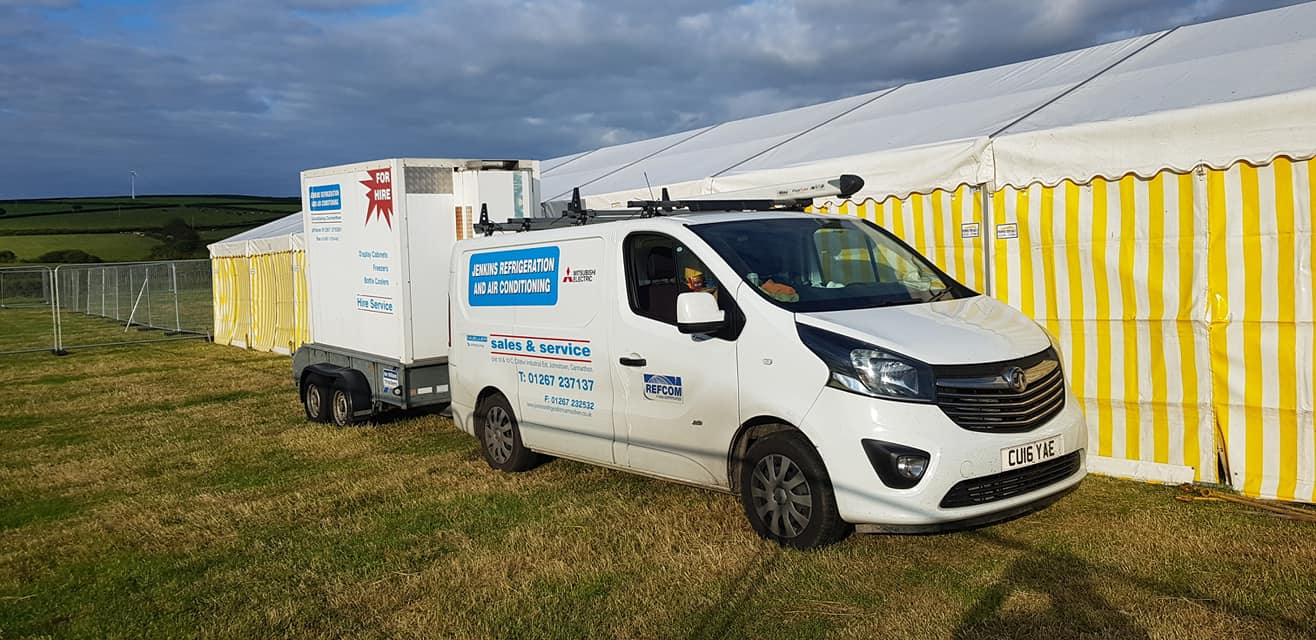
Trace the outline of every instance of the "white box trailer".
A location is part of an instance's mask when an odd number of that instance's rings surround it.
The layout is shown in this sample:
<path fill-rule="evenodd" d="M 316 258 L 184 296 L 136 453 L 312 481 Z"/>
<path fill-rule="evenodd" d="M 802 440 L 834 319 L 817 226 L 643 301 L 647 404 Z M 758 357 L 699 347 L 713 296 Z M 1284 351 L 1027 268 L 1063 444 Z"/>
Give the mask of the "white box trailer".
<path fill-rule="evenodd" d="M 303 171 L 301 181 L 312 341 L 294 353 L 293 372 L 309 419 L 347 424 L 390 406 L 404 408 L 448 403 L 448 266 L 453 244 L 470 236 L 483 205 L 494 218 L 529 218 L 540 214 L 538 161 L 399 158 Z"/>

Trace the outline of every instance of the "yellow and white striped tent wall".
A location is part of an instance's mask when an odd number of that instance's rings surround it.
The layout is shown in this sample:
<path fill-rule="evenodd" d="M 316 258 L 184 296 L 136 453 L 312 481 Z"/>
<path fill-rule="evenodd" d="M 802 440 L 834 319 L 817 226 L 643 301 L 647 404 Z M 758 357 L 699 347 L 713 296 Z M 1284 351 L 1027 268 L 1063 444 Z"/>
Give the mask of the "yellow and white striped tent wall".
<path fill-rule="evenodd" d="M 818 211 L 858 216 L 870 220 L 892 232 L 927 257 L 954 278 L 978 291 L 985 287 L 985 265 L 982 259 L 984 236 L 981 189 L 963 185 L 953 190 L 938 189 L 926 194 L 913 193 L 903 198 L 889 197 L 881 201 L 868 199 L 858 203 L 842 202 L 830 208 L 825 205 Z"/>
<path fill-rule="evenodd" d="M 1191 468 L 1197 481 L 1224 481 L 1249 496 L 1316 502 L 1316 374 L 1314 370 L 1316 270 L 1314 161 L 1279 158 L 1259 167 L 1241 161 L 1225 169 L 1202 167 L 1190 173 L 1162 172 L 1148 178 L 1136 176 L 1001 189 L 986 195 L 971 187 L 835 206 L 835 212 L 868 218 L 897 234 L 956 278 L 981 291 L 989 280 L 992 294 L 1038 320 L 1060 340 L 1073 390 L 1084 408 L 1090 428 L 1089 452 L 1102 457 Z M 977 240 L 961 225 L 982 222 Z"/>
<path fill-rule="evenodd" d="M 289 354 L 302 344 L 310 341 L 310 333 L 306 283 L 304 274 L 305 254 L 301 249 L 249 255 L 223 256 L 212 257 L 215 335 L 215 342 L 262 351 Z"/>
<path fill-rule="evenodd" d="M 1129 175 L 1118 179 L 1001 190 L 991 196 L 993 225 L 1017 223 L 1018 239 L 995 238 L 993 251 L 995 295 L 1036 318 L 1060 337 L 1066 348 L 1076 395 L 1082 398 L 1094 434 L 1093 451 L 1107 457 L 1193 466 L 1199 480 L 1216 481 L 1217 456 L 1230 484 L 1247 495 L 1288 500 L 1316 501 L 1316 423 L 1313 419 L 1313 328 L 1312 162 L 1280 158 L 1259 168 L 1242 161 L 1222 170 L 1204 167 L 1188 175 L 1165 171 L 1147 179 Z"/>
<path fill-rule="evenodd" d="M 1114 182 L 1098 178 L 1083 186 L 1067 181 L 1056 187 L 1007 188 L 991 194 L 994 295 L 1041 322 L 1062 344 L 1074 394 L 1083 403 L 1090 429 L 1089 451 L 1100 456 L 1193 467 L 1196 480 L 1216 481 L 1215 442 L 1210 397 L 1210 362 L 1205 274 L 1198 266 L 1206 254 L 1205 216 L 1199 216 L 1193 176 L 1162 173 L 1147 181 L 1130 175 Z"/>
<path fill-rule="evenodd" d="M 245 255 L 212 257 L 212 282 L 214 317 L 214 339 L 216 343 L 244 347 L 248 346 L 251 318 L 249 260 Z"/>

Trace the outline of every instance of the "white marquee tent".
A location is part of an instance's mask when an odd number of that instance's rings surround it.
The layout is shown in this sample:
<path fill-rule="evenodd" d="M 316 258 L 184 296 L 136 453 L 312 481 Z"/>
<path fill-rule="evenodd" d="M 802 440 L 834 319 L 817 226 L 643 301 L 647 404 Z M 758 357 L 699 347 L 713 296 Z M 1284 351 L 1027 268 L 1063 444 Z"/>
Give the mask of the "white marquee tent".
<path fill-rule="evenodd" d="M 303 228 L 302 213 L 298 212 L 237 234 L 207 246 L 212 257 L 222 257 L 248 255 L 286 251 L 300 250 L 304 248 L 302 240 Z"/>
<path fill-rule="evenodd" d="M 304 275 L 304 251 L 302 214 L 298 212 L 207 246 L 211 254 L 215 342 L 265 351 L 289 353 L 310 339 L 309 318 L 307 311 L 307 290 Z"/>
<path fill-rule="evenodd" d="M 1072 386 L 1088 417 L 1092 467 L 1113 473 L 1163 481 L 1225 481 L 1249 495 L 1316 501 L 1316 403 L 1313 210 L 1316 180 L 1316 2 L 1206 23 L 1191 25 L 1020 63 L 904 85 L 845 99 L 546 160 L 541 191 L 548 200 L 564 199 L 578 186 L 590 206 L 617 206 L 667 186 L 673 197 L 718 193 L 859 174 L 866 187 L 847 202 L 816 201 L 821 210 L 864 216 L 899 234 L 957 278 L 1014 305 L 1044 324 L 1064 345 Z"/>

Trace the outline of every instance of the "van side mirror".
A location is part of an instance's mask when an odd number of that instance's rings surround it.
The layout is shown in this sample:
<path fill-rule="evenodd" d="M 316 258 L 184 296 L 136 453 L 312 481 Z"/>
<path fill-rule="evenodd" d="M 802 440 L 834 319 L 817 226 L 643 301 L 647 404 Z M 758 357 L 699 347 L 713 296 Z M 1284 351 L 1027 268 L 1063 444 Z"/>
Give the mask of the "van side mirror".
<path fill-rule="evenodd" d="M 680 333 L 693 334 L 708 333 L 716 331 L 725 324 L 725 312 L 718 308 L 717 300 L 713 294 L 708 292 L 686 292 L 678 295 L 677 300 L 677 325 Z"/>

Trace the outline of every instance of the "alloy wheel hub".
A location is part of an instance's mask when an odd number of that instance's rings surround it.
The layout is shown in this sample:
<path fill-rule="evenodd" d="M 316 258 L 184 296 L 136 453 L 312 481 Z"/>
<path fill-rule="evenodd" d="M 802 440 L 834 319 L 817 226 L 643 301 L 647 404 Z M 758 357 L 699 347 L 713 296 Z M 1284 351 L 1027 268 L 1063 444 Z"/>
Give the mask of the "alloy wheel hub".
<path fill-rule="evenodd" d="M 812 513 L 812 498 L 811 489 L 802 469 L 786 456 L 779 454 L 771 454 L 759 460 L 751 475 L 750 489 L 754 510 L 772 534 L 785 538 L 797 537 L 808 527 Z"/>

